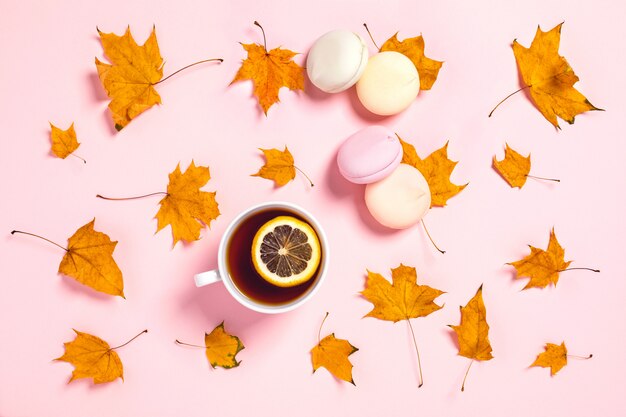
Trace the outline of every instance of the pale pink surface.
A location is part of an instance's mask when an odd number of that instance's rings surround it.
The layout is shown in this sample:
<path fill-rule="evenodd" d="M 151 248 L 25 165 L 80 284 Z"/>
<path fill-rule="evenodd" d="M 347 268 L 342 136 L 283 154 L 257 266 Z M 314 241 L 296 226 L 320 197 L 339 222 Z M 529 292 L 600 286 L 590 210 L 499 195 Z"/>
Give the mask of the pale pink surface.
<path fill-rule="evenodd" d="M 624 3 L 615 1 L 520 1 L 420 2 L 409 1 L 227 2 L 82 1 L 3 2 L 0 17 L 0 113 L 2 117 L 2 174 L 0 330 L 0 416 L 222 416 L 417 415 L 550 416 L 623 415 L 626 404 L 624 237 L 624 86 Z M 319 35 L 339 27 L 365 34 L 360 24 L 367 21 L 379 43 L 398 30 L 400 38 L 424 34 L 428 56 L 446 61 L 433 90 L 421 93 L 407 112 L 387 119 L 368 117 L 358 104 L 354 90 L 338 95 L 281 93 L 281 101 L 264 116 L 251 96 L 251 84 L 228 85 L 245 54 L 238 42 L 262 42 L 255 18 L 265 26 L 270 47 L 281 45 L 304 53 Z M 196 290 L 192 275 L 216 266 L 217 243 L 228 222 L 244 207 L 276 199 L 297 203 L 311 210 L 326 227 L 333 253 L 328 279 L 315 298 L 299 310 L 279 316 L 264 316 L 241 308 L 220 285 Z M 345 182 L 333 163 L 338 144 L 350 134 L 371 123 L 388 125 L 425 155 L 450 141 L 449 155 L 459 162 L 452 179 L 470 185 L 444 208 L 433 210 L 425 217 L 431 233 L 447 253 L 436 253 L 420 227 L 394 233 L 374 224 L 363 205 L 363 187 Z M 199 66 L 157 86 L 165 104 L 147 111 L 120 133 L 114 133 L 93 60 L 103 54 L 95 29 L 121 34 L 129 23 L 141 43 L 155 23 L 167 74 L 195 60 L 223 56 L 225 63 Z M 485 117 L 496 102 L 520 85 L 510 44 L 514 38 L 529 46 L 538 23 L 545 31 L 564 20 L 561 50 L 582 80 L 576 85 L 594 104 L 607 110 L 578 116 L 575 124 L 556 132 L 522 93 L 512 98 L 489 119 Z M 96 193 L 123 196 L 165 190 L 168 174 L 180 162 L 185 168 L 191 160 L 210 167 L 212 178 L 205 190 L 216 190 L 222 214 L 195 244 L 172 248 L 169 228 L 155 235 L 158 197 L 124 202 L 96 200 Z M 407 325 L 362 318 L 372 306 L 360 296 L 366 269 L 385 274 L 400 263 L 417 266 L 420 281 L 448 292 L 438 299 L 446 308 L 414 322 L 426 383 L 418 390 L 416 359 Z M 119 241 L 114 257 L 124 273 L 127 300 L 99 295 L 56 273 L 63 251 L 30 237 L 8 235 L 13 228 L 37 232 L 61 243 L 95 215 L 97 228 Z M 63 343 L 73 339 L 72 328 L 98 335 L 114 346 L 146 328 L 150 331 L 119 351 L 125 366 L 125 378 L 99 387 L 84 379 L 67 385 L 72 365 L 51 360 L 63 354 Z M 527 244 L 545 248 L 552 226 L 574 265 L 601 268 L 601 275 L 579 270 L 563 273 L 557 288 L 525 291 L 505 263 L 527 255 Z M 459 389 L 468 360 L 457 355 L 456 340 L 445 325 L 459 323 L 458 306 L 466 303 L 483 282 L 495 359 L 472 366 L 464 394 Z M 309 351 L 316 343 L 318 326 L 327 310 L 331 313 L 322 332 L 348 339 L 361 350 L 351 356 L 357 386 L 338 382 L 323 369 L 312 375 Z M 211 370 L 202 350 L 177 347 L 174 338 L 196 343 L 221 321 L 244 341 L 240 368 Z M 289 146 L 299 165 L 317 182 L 311 189 L 302 176 L 279 190 L 266 180 L 249 176 L 263 164 L 258 147 Z M 511 189 L 491 168 L 491 157 L 503 154 L 504 141 L 523 153 L 532 152 L 534 174 L 562 179 L 560 184 L 531 181 L 520 191 Z M 574 360 L 553 379 L 545 368 L 527 368 L 546 343 L 565 341 L 571 354 L 595 354 L 591 361 Z M 72 157 L 62 160 L 50 156 L 48 120 L 64 128 L 74 121 L 87 165 Z"/>

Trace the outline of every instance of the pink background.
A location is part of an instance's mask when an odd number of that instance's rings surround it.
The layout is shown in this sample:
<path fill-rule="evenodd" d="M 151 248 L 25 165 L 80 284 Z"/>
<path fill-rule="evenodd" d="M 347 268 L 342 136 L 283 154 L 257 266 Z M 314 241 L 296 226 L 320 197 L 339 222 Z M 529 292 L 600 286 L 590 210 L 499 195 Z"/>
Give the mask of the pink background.
<path fill-rule="evenodd" d="M 3 1 L 0 17 L 0 111 L 2 115 L 0 265 L 0 416 L 156 416 L 329 415 L 535 415 L 542 416 L 623 415 L 626 404 L 624 237 L 624 83 L 624 3 L 614 1 L 398 1 L 236 2 L 112 1 L 89 4 L 84 1 Z M 319 35 L 336 28 L 346 28 L 366 36 L 361 24 L 367 21 L 379 44 L 398 30 L 400 38 L 424 34 L 428 56 L 446 61 L 434 86 L 397 118 L 371 118 L 359 105 L 353 90 L 332 96 L 311 89 L 301 95 L 282 89 L 280 101 L 265 118 L 251 94 L 251 83 L 228 86 L 245 54 L 238 42 L 263 42 L 254 19 L 264 24 L 270 47 L 282 46 L 305 53 Z M 310 302 L 298 310 L 279 316 L 263 316 L 240 307 L 220 285 L 197 290 L 191 276 L 216 266 L 217 243 L 230 220 L 245 207 L 268 200 L 288 200 L 310 209 L 325 226 L 333 252 L 327 282 Z M 451 179 L 470 185 L 444 208 L 434 209 L 425 217 L 431 233 L 447 254 L 436 253 L 420 227 L 394 233 L 374 224 L 363 204 L 363 188 L 343 181 L 333 161 L 339 143 L 353 131 L 373 123 L 385 124 L 413 144 L 423 157 L 449 140 L 450 158 L 460 161 Z M 195 67 L 158 86 L 164 104 L 147 111 L 120 133 L 114 132 L 93 60 L 104 55 L 95 29 L 121 34 L 128 24 L 141 44 L 155 23 L 167 74 L 195 60 L 222 56 L 226 62 Z M 557 133 L 522 93 L 511 98 L 488 120 L 489 109 L 518 86 L 518 73 L 510 45 L 514 38 L 529 46 L 538 23 L 545 31 L 564 20 L 561 50 L 582 80 L 576 85 L 594 104 L 607 110 L 577 116 L 575 124 Z M 168 175 L 179 161 L 184 169 L 192 159 L 210 167 L 212 178 L 204 190 L 215 191 L 222 214 L 195 244 L 173 247 L 169 228 L 155 235 L 158 197 L 122 203 L 95 199 L 96 193 L 124 196 L 165 190 Z M 415 354 L 406 325 L 361 318 L 372 308 L 361 296 L 366 268 L 386 275 L 401 262 L 418 268 L 419 281 L 448 292 L 438 299 L 446 308 L 414 322 L 426 381 L 418 390 Z M 124 274 L 126 299 L 102 296 L 56 273 L 63 251 L 28 236 L 10 236 L 12 228 L 36 232 L 61 243 L 95 216 L 97 228 L 119 241 L 114 257 Z M 97 387 L 85 379 L 66 385 L 73 366 L 51 360 L 63 354 L 63 343 L 73 339 L 72 327 L 99 336 L 116 346 L 145 328 L 150 332 L 119 351 L 125 367 L 125 379 Z M 483 282 L 494 360 L 473 365 L 464 394 L 459 389 L 468 360 L 457 355 L 456 340 L 445 325 L 459 323 L 458 306 L 467 302 Z M 601 268 L 601 275 L 579 270 L 563 273 L 557 288 L 521 291 L 526 280 L 514 281 L 511 267 L 503 265 L 528 254 L 527 244 L 545 248 L 552 226 L 573 265 Z M 326 311 L 331 311 L 322 334 L 333 332 L 361 349 L 351 357 L 357 387 L 336 380 L 323 369 L 312 375 L 309 351 L 317 342 L 318 327 Z M 238 356 L 243 365 L 233 370 L 211 369 L 202 351 L 175 346 L 174 338 L 197 344 L 220 321 L 247 346 Z M 268 181 L 250 176 L 264 163 L 258 147 L 268 148 L 290 146 L 298 165 L 317 182 L 312 190 L 302 176 L 278 190 Z M 532 174 L 561 178 L 560 184 L 529 181 L 521 191 L 510 188 L 491 168 L 492 155 L 502 156 L 505 141 L 523 153 L 532 152 Z M 546 368 L 528 368 L 545 343 L 565 341 L 571 354 L 594 354 L 592 361 L 573 360 L 553 379 Z M 74 120 L 86 165 L 73 157 L 63 160 L 50 156 L 48 120 L 64 128 Z"/>

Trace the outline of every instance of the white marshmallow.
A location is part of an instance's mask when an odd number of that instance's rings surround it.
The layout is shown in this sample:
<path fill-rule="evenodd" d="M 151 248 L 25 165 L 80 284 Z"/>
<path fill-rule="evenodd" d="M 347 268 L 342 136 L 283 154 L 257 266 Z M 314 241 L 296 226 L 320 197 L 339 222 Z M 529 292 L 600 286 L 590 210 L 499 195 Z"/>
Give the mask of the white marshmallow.
<path fill-rule="evenodd" d="M 351 87 L 358 81 L 366 67 L 368 60 L 368 51 L 364 41 L 358 34 L 345 30 L 334 30 L 323 35 L 315 42 L 309 52 L 306 65 L 308 77 L 315 86 L 326 93 L 335 93 L 343 91 Z"/>

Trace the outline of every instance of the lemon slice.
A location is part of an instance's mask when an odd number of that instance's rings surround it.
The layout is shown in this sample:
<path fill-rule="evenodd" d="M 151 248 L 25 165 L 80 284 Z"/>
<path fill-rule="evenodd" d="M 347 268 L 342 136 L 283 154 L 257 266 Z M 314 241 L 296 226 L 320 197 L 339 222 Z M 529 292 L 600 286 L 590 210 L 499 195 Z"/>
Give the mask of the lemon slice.
<path fill-rule="evenodd" d="M 320 245 L 317 234 L 310 225 L 296 218 L 289 216 L 278 216 L 267 222 L 258 230 L 254 237 L 252 245 L 252 258 L 255 269 L 263 279 L 272 284 L 281 287 L 291 287 L 305 282 L 313 277 L 319 265 L 321 256 Z"/>

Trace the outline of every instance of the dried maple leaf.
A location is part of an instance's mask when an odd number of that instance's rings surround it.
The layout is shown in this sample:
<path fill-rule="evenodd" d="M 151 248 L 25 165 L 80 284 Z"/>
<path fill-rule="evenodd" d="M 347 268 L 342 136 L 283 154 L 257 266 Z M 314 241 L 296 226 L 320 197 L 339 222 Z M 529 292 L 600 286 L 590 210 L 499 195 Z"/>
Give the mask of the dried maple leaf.
<path fill-rule="evenodd" d="M 558 345 L 550 343 L 547 343 L 545 347 L 545 351 L 539 354 L 536 359 L 530 366 L 550 367 L 551 371 L 551 375 L 554 375 L 567 364 L 567 350 L 563 341 L 562 344 Z"/>
<path fill-rule="evenodd" d="M 174 246 L 179 241 L 191 242 L 200 239 L 200 230 L 203 225 L 210 226 L 210 222 L 218 217 L 220 213 L 215 197 L 216 192 L 205 192 L 200 190 L 210 179 L 209 167 L 195 166 L 193 159 L 186 171 L 182 174 L 179 163 L 175 170 L 169 174 L 169 183 L 167 189 L 167 194 L 160 202 L 160 208 L 156 215 L 157 223 L 157 232 L 169 225 L 171 226 Z"/>
<path fill-rule="evenodd" d="M 516 279 L 527 277 L 531 279 L 523 289 L 535 287 L 544 288 L 551 283 L 556 285 L 559 278 L 559 273 L 567 269 L 572 261 L 564 261 L 564 250 L 559 243 L 555 235 L 554 229 L 551 229 L 547 250 L 540 249 L 529 245 L 531 253 L 521 260 L 507 264 L 514 266 L 517 273 Z"/>
<path fill-rule="evenodd" d="M 432 153 L 423 160 L 417 154 L 414 146 L 404 141 L 398 136 L 403 148 L 403 157 L 401 162 L 412 166 L 420 171 L 427 181 L 431 192 L 431 207 L 436 206 L 445 206 L 448 199 L 456 195 L 465 188 L 468 184 L 460 185 L 453 184 L 450 180 L 450 176 L 457 163 L 448 159 L 447 152 L 448 141 L 442 148 Z"/>
<path fill-rule="evenodd" d="M 258 100 L 261 107 L 266 115 L 270 107 L 279 101 L 278 93 L 281 87 L 286 87 L 293 91 L 304 90 L 304 69 L 292 60 L 297 53 L 287 49 L 275 48 L 267 52 L 265 33 L 263 29 L 258 23 L 253 22 L 263 30 L 264 45 L 254 44 L 241 44 L 248 54 L 231 83 L 247 80 L 251 80 L 254 87 L 253 91 Z"/>
<path fill-rule="evenodd" d="M 504 160 L 498 161 L 494 155 L 493 160 L 493 166 L 511 187 L 517 187 L 521 189 L 527 179 L 531 167 L 530 154 L 525 157 L 511 148 L 506 144 Z"/>
<path fill-rule="evenodd" d="M 94 230 L 95 219 L 78 229 L 68 240 L 67 251 L 61 262 L 58 272 L 74 278 L 79 282 L 101 292 L 112 295 L 124 297 L 123 290 L 123 280 L 122 273 L 112 257 L 117 241 L 111 241 L 108 235 Z"/>
<path fill-rule="evenodd" d="M 58 272 L 73 278 L 79 282 L 103 293 L 124 297 L 123 290 L 123 275 L 112 256 L 118 241 L 111 241 L 108 235 L 94 230 L 95 217 L 93 220 L 80 228 L 69 238 L 67 248 L 41 236 L 27 232 L 13 230 L 10 234 L 25 234 L 45 240 L 57 246 L 66 252 L 59 266 Z"/>
<path fill-rule="evenodd" d="M 461 319 L 460 326 L 449 325 L 455 332 L 458 338 L 459 348 L 459 355 L 472 359 L 465 375 L 461 389 L 464 392 L 465 379 L 474 360 L 489 360 L 493 358 L 491 353 L 492 349 L 488 338 L 489 326 L 486 320 L 486 310 L 482 296 L 482 284 L 473 298 L 467 303 L 465 307 L 460 306 Z"/>
<path fill-rule="evenodd" d="M 214 368 L 217 366 L 222 367 L 227 369 L 239 366 L 240 362 L 235 359 L 238 352 L 245 348 L 244 346 L 239 338 L 226 332 L 224 328 L 224 322 L 222 322 L 210 333 L 205 335 L 206 356 L 210 364 Z"/>
<path fill-rule="evenodd" d="M 341 339 L 337 339 L 334 333 L 328 335 L 320 340 L 321 328 L 328 315 L 327 312 L 321 326 L 318 335 L 318 343 L 311 351 L 311 355 L 313 368 L 313 372 L 322 367 L 326 369 L 337 378 L 351 383 L 356 386 L 352 376 L 352 370 L 353 366 L 348 357 L 359 349 L 350 344 L 348 340 Z"/>
<path fill-rule="evenodd" d="M 112 33 L 104 33 L 98 30 L 105 54 L 112 65 L 101 62 L 97 57 L 95 61 L 99 77 L 111 101 L 109 106 L 117 131 L 121 130 L 137 116 L 154 105 L 162 103 L 160 96 L 154 87 L 163 77 L 163 58 L 161 57 L 154 27 L 144 45 L 140 46 L 134 41 L 129 26 L 123 36 L 118 36 Z"/>
<path fill-rule="evenodd" d="M 420 90 L 430 90 L 437 78 L 438 74 L 443 62 L 434 60 L 426 57 L 424 52 L 425 44 L 422 35 L 411 38 L 407 38 L 402 41 L 399 41 L 396 33 L 381 46 L 380 51 L 395 51 L 405 55 L 413 62 L 417 69 L 420 79 Z"/>
<path fill-rule="evenodd" d="M 296 174 L 296 170 L 300 171 L 307 179 L 313 188 L 314 184 L 306 174 L 294 165 L 294 158 L 286 146 L 283 152 L 277 149 L 264 149 L 258 148 L 265 154 L 266 162 L 256 174 L 252 174 L 251 176 L 256 176 L 275 181 L 275 186 L 279 187 L 285 185 L 290 181 L 294 179 Z"/>
<path fill-rule="evenodd" d="M 573 85 L 580 80 L 564 57 L 558 55 L 562 22 L 549 31 L 544 33 L 539 26 L 529 49 L 521 45 L 515 39 L 513 42 L 513 51 L 523 80 L 530 92 L 530 96 L 538 109 L 547 120 L 558 129 L 557 116 L 569 123 L 572 124 L 576 115 L 591 110 L 602 110 L 592 105 Z"/>
<path fill-rule="evenodd" d="M 77 140 L 77 136 L 74 128 L 74 124 L 73 122 L 67 130 L 63 130 L 50 123 L 51 129 L 52 152 L 58 157 L 64 159 L 78 148 L 80 144 Z"/>
<path fill-rule="evenodd" d="M 420 371 L 420 387 L 423 382 L 420 362 L 412 326 L 410 320 L 412 318 L 424 317 L 442 308 L 433 301 L 444 292 L 426 285 L 418 285 L 415 267 L 409 267 L 402 264 L 399 267 L 392 269 L 392 283 L 386 280 L 382 275 L 368 271 L 368 276 L 365 290 L 360 293 L 375 307 L 365 316 L 395 322 L 406 319 L 412 333 L 416 349 Z"/>
<path fill-rule="evenodd" d="M 486 320 L 486 310 L 482 296 L 482 284 L 474 297 L 467 303 L 465 307 L 460 306 L 461 318 L 460 326 L 449 326 L 454 330 L 458 337 L 459 345 L 459 354 L 471 359 L 482 360 L 489 360 L 493 358 L 492 353 L 492 349 L 488 337 L 489 326 Z"/>
<path fill-rule="evenodd" d="M 64 343 L 65 351 L 63 355 L 55 360 L 71 363 L 75 368 L 68 383 L 80 378 L 92 378 L 95 384 L 111 382 L 118 378 L 123 379 L 123 366 L 118 354 L 114 350 L 127 344 L 140 335 L 148 331 L 145 330 L 124 344 L 113 348 L 111 348 L 107 342 L 93 335 L 75 330 L 76 337 L 73 341 Z"/>

